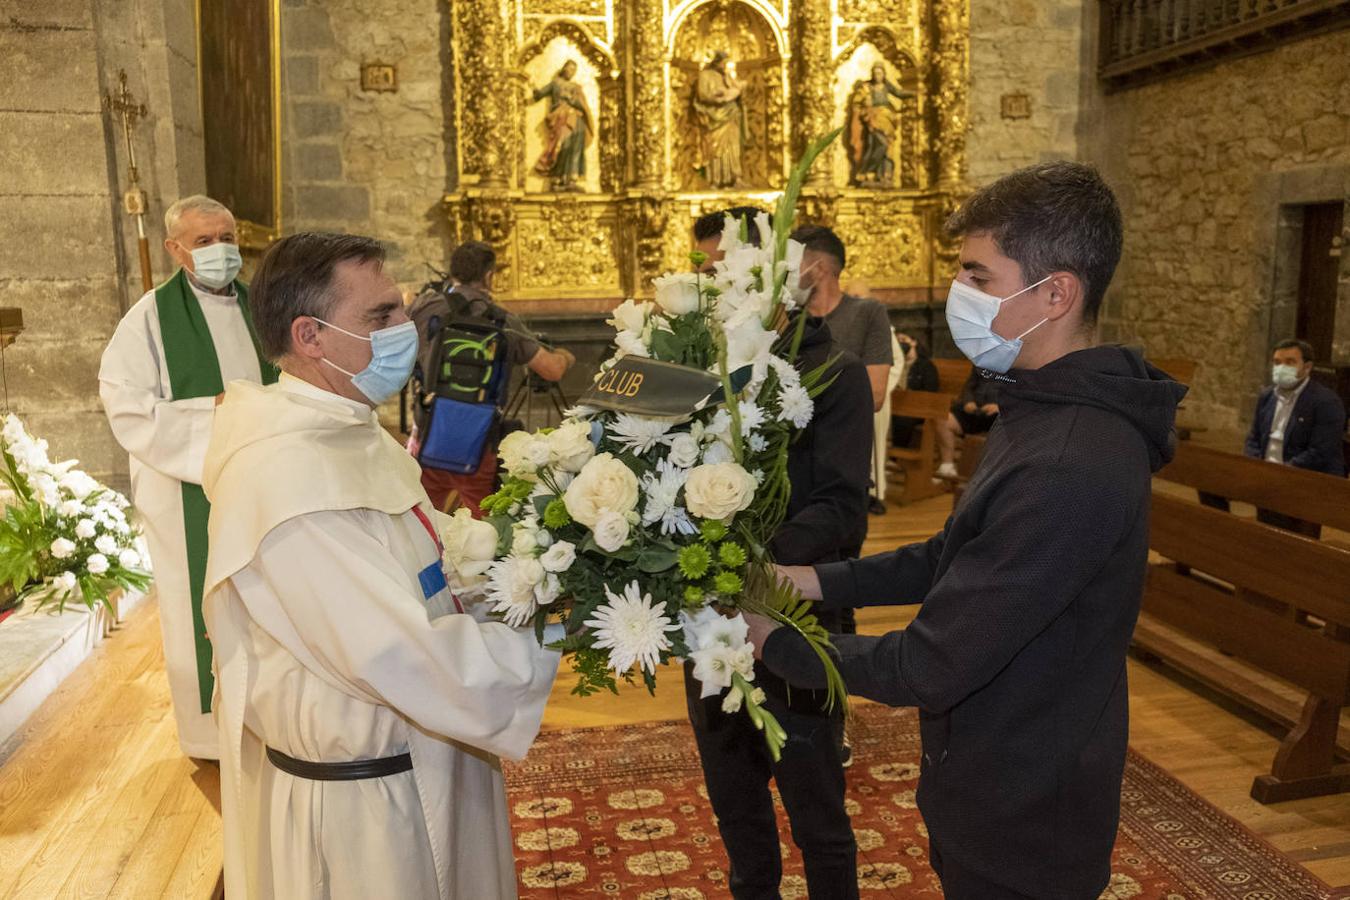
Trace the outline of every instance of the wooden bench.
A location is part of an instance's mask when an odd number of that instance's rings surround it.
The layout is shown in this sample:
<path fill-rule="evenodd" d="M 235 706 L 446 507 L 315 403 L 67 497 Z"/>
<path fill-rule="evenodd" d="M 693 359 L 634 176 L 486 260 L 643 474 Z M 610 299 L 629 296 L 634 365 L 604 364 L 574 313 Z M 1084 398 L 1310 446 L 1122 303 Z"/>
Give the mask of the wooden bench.
<path fill-rule="evenodd" d="M 1195 361 L 1182 358 L 1147 359 L 1152 365 L 1166 373 L 1174 380 L 1184 385 L 1192 386 L 1198 365 Z"/>
<path fill-rule="evenodd" d="M 1250 795 L 1261 803 L 1270 803 L 1350 790 L 1350 766 L 1337 761 L 1350 747 L 1338 747 L 1340 710 L 1350 702 L 1350 550 L 1183 499 L 1177 490 L 1155 484 L 1149 547 L 1163 559 L 1150 565 L 1140 619 L 1133 638 L 1136 646 L 1265 717 L 1290 729 L 1275 757 L 1269 774 L 1255 778 Z M 1340 479 L 1182 443 L 1174 462 L 1160 473 L 1159 479 L 1338 528 L 1350 528 L 1350 483 Z"/>
<path fill-rule="evenodd" d="M 891 446 L 888 450 L 887 461 L 896 463 L 903 471 L 905 476 L 902 491 L 902 503 L 908 503 L 934 496 L 942 492 L 942 486 L 933 484 L 937 453 L 937 430 L 946 419 L 954 396 L 948 393 L 896 389 L 892 395 L 892 414 L 923 420 L 919 447 L 914 449 Z"/>
<path fill-rule="evenodd" d="M 935 358 L 931 360 L 938 371 L 939 386 L 938 391 L 956 396 L 960 394 L 973 368 L 971 362 L 966 358 L 950 359 L 941 359 Z"/>

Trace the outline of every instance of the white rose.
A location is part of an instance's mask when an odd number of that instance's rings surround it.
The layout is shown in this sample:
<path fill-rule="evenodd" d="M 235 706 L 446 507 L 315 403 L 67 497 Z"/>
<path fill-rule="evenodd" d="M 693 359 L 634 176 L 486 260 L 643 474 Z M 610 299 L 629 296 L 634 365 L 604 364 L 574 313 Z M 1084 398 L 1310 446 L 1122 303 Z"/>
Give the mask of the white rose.
<path fill-rule="evenodd" d="M 627 517 L 623 514 L 607 510 L 601 513 L 593 528 L 596 543 L 604 552 L 612 553 L 621 549 L 628 539 L 630 531 L 630 525 Z"/>
<path fill-rule="evenodd" d="M 606 322 L 618 331 L 625 332 L 641 333 L 646 325 L 651 304 L 647 302 L 639 303 L 631 299 L 627 299 L 613 310 L 611 318 Z"/>
<path fill-rule="evenodd" d="M 572 519 L 588 527 L 594 528 L 602 512 L 609 511 L 624 515 L 635 509 L 639 496 L 639 481 L 629 468 L 610 454 L 604 453 L 596 456 L 587 463 L 568 487 L 563 497 L 565 506 Z"/>
<path fill-rule="evenodd" d="M 689 433 L 679 433 L 672 438 L 670 444 L 670 450 L 667 458 L 672 464 L 680 468 L 690 468 L 698 462 L 700 449 L 698 441 Z"/>
<path fill-rule="evenodd" d="M 549 445 L 546 437 L 532 433 L 517 431 L 508 435 L 499 442 L 498 453 L 502 467 L 512 475 L 533 480 L 534 475 L 540 467 L 548 465 L 549 459 Z"/>
<path fill-rule="evenodd" d="M 451 522 L 444 530 L 445 560 L 462 579 L 475 578 L 486 573 L 496 554 L 498 535 L 496 529 L 488 523 L 474 519 L 467 508 L 459 508 L 451 518 Z"/>
<path fill-rule="evenodd" d="M 756 486 L 753 476 L 737 463 L 731 462 L 700 465 L 691 471 L 685 486 L 686 506 L 690 513 L 701 518 L 725 521 L 748 507 L 754 498 Z"/>
<path fill-rule="evenodd" d="M 590 438 L 591 428 L 588 422 L 573 421 L 565 423 L 547 436 L 547 442 L 550 453 L 550 464 L 555 468 L 570 472 L 578 472 L 595 456 L 595 447 Z"/>
<path fill-rule="evenodd" d="M 102 553 L 95 553 L 90 556 L 87 561 L 87 565 L 88 571 L 92 574 L 97 575 L 106 573 L 110 566 L 108 559 Z"/>
<path fill-rule="evenodd" d="M 93 538 L 96 533 L 96 524 L 90 519 L 81 519 L 77 524 L 75 528 L 75 536 L 81 539 L 86 539 Z"/>
<path fill-rule="evenodd" d="M 111 555 L 115 553 L 117 548 L 117 541 L 110 535 L 105 534 L 98 537 L 95 542 L 95 546 L 98 551 L 106 555 Z"/>
<path fill-rule="evenodd" d="M 539 559 L 544 570 L 551 573 L 560 573 L 568 571 L 574 563 L 576 558 L 575 545 L 566 541 L 559 541 L 551 546 Z"/>
<path fill-rule="evenodd" d="M 124 569 L 138 569 L 141 563 L 140 555 L 134 549 L 124 549 L 118 555 L 118 563 Z"/>
<path fill-rule="evenodd" d="M 512 554 L 519 557 L 534 557 L 539 549 L 538 539 L 538 523 L 532 519 L 527 519 L 513 526 L 513 539 L 511 549 Z"/>
<path fill-rule="evenodd" d="M 667 313 L 673 316 L 680 316 L 699 310 L 700 300 L 698 286 L 699 276 L 694 273 L 673 273 L 656 278 L 653 282 L 656 304 Z"/>
<path fill-rule="evenodd" d="M 76 549 L 76 544 L 65 538 L 57 538 L 52 543 L 50 547 L 50 551 L 53 557 L 57 559 L 66 559 L 73 555 Z"/>

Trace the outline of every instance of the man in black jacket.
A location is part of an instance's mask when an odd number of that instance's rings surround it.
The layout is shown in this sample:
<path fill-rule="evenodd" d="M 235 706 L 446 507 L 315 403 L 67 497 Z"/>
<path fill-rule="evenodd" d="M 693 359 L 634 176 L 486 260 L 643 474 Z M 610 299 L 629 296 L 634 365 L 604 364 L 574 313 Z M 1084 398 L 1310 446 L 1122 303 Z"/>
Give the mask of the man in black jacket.
<path fill-rule="evenodd" d="M 919 707 L 922 753 L 918 803 L 931 835 L 931 860 L 951 900 L 1096 898 L 1108 882 L 1127 739 L 1126 652 L 1138 611 L 1147 558 L 1150 478 L 1172 455 L 1174 410 L 1186 390 L 1124 348 L 1094 346 L 1091 326 L 1121 251 L 1121 221 L 1115 198 L 1094 170 L 1079 163 L 1053 163 L 1021 170 L 976 193 L 947 225 L 963 239 L 960 274 L 948 298 L 948 319 L 959 347 L 1001 383 L 1000 410 L 980 466 L 942 532 L 928 541 L 858 561 L 781 570 L 806 594 L 830 607 L 921 602 L 922 608 L 909 628 L 880 637 L 836 637 L 840 670 L 851 692 L 897 706 Z M 819 688 L 824 676 L 811 650 L 796 633 L 755 617 L 750 630 L 766 666 L 793 684 Z"/>
<path fill-rule="evenodd" d="M 1246 456 L 1338 476 L 1346 475 L 1342 444 L 1346 422 L 1345 406 L 1334 391 L 1310 378 L 1314 362 L 1312 346 L 1302 340 L 1285 340 L 1276 344 L 1272 356 L 1272 386 L 1261 393 L 1244 450 Z"/>
<path fill-rule="evenodd" d="M 801 690 L 788 692 L 781 679 L 757 665 L 755 681 L 767 694 L 766 706 L 789 735 L 777 764 L 770 760 L 763 738 L 743 712 L 723 713 L 721 695 L 700 700 L 700 686 L 686 665 L 686 696 L 710 799 L 730 862 L 729 888 L 736 900 L 767 900 L 778 897 L 782 870 L 777 822 L 768 782 L 774 778 L 789 819 L 793 838 L 802 853 L 809 895 L 815 900 L 851 900 L 858 897 L 855 838 L 844 805 L 845 779 L 837 742 L 842 719 L 822 709 L 823 694 Z M 830 375 L 836 380 L 816 399 L 813 420 L 789 448 L 788 473 L 792 486 L 786 518 L 769 545 L 773 557 L 783 563 L 804 565 L 841 560 L 857 553 L 865 536 L 873 400 L 866 369 L 858 358 L 833 346 L 827 325 L 820 319 L 809 319 L 796 362 L 803 372 L 835 359 Z M 694 235 L 712 264 L 725 217 L 722 213 L 700 219 Z M 747 223 L 750 241 L 759 242 L 752 209 L 739 208 L 730 212 Z M 826 627 L 838 627 L 838 611 L 825 614 Z"/>

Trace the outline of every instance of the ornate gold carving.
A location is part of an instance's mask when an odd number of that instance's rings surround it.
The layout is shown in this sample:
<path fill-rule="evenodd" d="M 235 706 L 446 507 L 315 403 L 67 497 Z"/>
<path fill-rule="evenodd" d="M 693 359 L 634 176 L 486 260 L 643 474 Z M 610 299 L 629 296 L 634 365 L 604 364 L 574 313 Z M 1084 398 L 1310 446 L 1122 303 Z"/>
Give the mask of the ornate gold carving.
<path fill-rule="evenodd" d="M 921 115 L 922 85 L 919 70 L 911 54 L 902 49 L 894 33 L 882 27 L 868 27 L 860 30 L 841 52 L 834 98 L 840 109 L 838 124 L 846 128 L 841 140 L 847 150 L 836 166 L 836 183 L 844 183 L 916 190 L 927 186 L 926 155 L 927 129 Z M 911 95 L 890 98 L 898 123 L 898 131 L 890 148 L 890 160 L 898 163 L 890 179 L 882 181 L 859 178 L 858 164 L 866 129 L 860 121 L 855 105 L 866 102 L 872 68 L 879 64 L 884 68 L 887 78 L 903 92 Z"/>
<path fill-rule="evenodd" d="M 842 210 L 834 227 L 848 250 L 848 278 L 864 281 L 870 288 L 899 284 L 919 285 L 923 283 L 926 272 L 924 216 L 913 201 L 900 196 L 868 192 L 851 200 L 847 210 Z"/>
<path fill-rule="evenodd" d="M 626 137 L 630 152 L 627 169 L 635 186 L 648 190 L 659 190 L 663 184 L 666 168 L 665 146 L 666 122 L 666 103 L 663 24 L 665 13 L 663 0 L 632 0 L 623 7 L 626 17 L 619 34 L 622 44 L 621 58 L 628 67 L 629 114 L 630 129 Z"/>
<path fill-rule="evenodd" d="M 968 103 L 969 57 L 969 0 L 930 0 L 933 4 L 933 29 L 931 37 L 933 48 L 929 87 L 933 117 L 932 128 L 934 136 L 930 170 L 933 179 L 937 184 L 950 189 L 959 189 L 966 179 L 966 132 L 969 124 Z"/>
<path fill-rule="evenodd" d="M 912 22 L 915 15 L 914 0 L 838 0 L 838 15 L 842 21 L 850 23 L 873 24 L 887 24 L 897 28 Z"/>
<path fill-rule="evenodd" d="M 450 5 L 457 14 L 455 47 L 456 81 L 459 87 L 460 158 L 463 172 L 485 187 L 506 188 L 512 183 L 518 156 L 516 134 L 519 77 L 513 63 L 512 29 L 508 27 L 509 6 L 499 0 L 468 0 Z"/>
<path fill-rule="evenodd" d="M 603 205 L 582 202 L 581 198 L 565 196 L 534 208 L 538 215 L 522 215 L 517 220 L 520 257 L 516 287 L 521 294 L 546 296 L 558 293 L 589 294 L 612 292 L 617 288 L 614 218 Z"/>
<path fill-rule="evenodd" d="M 831 92 L 832 54 L 831 24 L 832 16 L 830 0 L 802 0 L 793 7 L 792 31 L 796 52 L 793 61 L 793 89 L 794 113 L 799 124 L 793 148 L 794 156 L 801 154 L 810 140 L 825 134 L 831 129 L 834 116 Z M 833 156 L 838 152 L 837 143 L 818 161 L 810 176 L 810 184 L 824 184 L 830 180 Z"/>
<path fill-rule="evenodd" d="M 667 196 L 663 194 L 643 194 L 631 198 L 625 203 L 622 221 L 625 246 L 630 248 L 634 264 L 625 281 L 625 292 L 632 295 L 648 293 L 651 280 L 666 270 L 667 234 L 671 219 Z"/>

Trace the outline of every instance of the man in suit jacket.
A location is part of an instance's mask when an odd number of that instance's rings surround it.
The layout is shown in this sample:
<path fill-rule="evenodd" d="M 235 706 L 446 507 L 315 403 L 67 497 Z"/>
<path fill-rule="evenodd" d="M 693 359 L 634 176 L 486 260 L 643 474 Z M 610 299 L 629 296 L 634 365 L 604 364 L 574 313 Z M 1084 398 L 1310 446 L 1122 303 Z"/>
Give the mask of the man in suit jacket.
<path fill-rule="evenodd" d="M 1275 346 L 1272 358 L 1272 385 L 1261 394 L 1243 452 L 1250 457 L 1339 476 L 1346 474 L 1342 443 L 1346 422 L 1345 406 L 1335 392 L 1310 378 L 1313 365 L 1312 347 L 1302 340 L 1283 340 Z"/>

